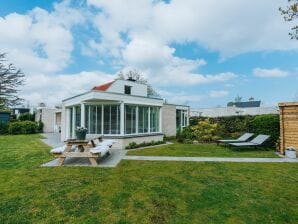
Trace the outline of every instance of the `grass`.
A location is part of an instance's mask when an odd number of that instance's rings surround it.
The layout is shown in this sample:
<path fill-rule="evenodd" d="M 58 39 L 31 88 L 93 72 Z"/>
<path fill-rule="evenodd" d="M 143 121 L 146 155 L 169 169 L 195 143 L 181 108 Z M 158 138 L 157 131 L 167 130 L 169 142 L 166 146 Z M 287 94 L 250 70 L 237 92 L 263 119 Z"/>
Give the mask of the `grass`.
<path fill-rule="evenodd" d="M 70 167 L 40 168 L 42 163 L 53 158 L 49 153 L 49 147 L 41 142 L 38 135 L 23 136 L 0 136 L 0 223 L 146 223 L 268 223 L 297 223 L 298 219 L 297 188 L 297 164 L 249 163 L 209 163 L 175 162 L 123 161 L 115 169 L 84 167 Z"/>
<path fill-rule="evenodd" d="M 263 148 L 256 148 L 258 149 L 250 148 L 245 148 L 239 149 L 226 147 L 214 144 L 196 144 L 198 145 L 191 144 L 187 144 L 173 143 L 175 144 L 170 144 L 162 146 L 143 149 L 132 150 L 127 153 L 128 155 L 151 156 L 178 156 L 201 157 L 251 157 L 272 158 L 277 157 L 273 149 Z"/>

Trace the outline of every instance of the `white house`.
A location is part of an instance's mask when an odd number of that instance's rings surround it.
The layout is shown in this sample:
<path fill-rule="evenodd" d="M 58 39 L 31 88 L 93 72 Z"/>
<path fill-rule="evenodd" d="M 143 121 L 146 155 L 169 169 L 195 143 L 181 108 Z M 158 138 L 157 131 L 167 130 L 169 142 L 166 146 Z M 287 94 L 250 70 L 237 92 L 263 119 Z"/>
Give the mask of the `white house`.
<path fill-rule="evenodd" d="M 98 136 L 104 136 L 104 138 L 116 139 L 119 147 L 123 148 L 131 142 L 139 143 L 144 142 L 158 141 L 163 140 L 164 135 L 171 136 L 176 135 L 177 128 L 182 128 L 188 125 L 189 121 L 189 106 L 165 104 L 163 99 L 154 97 L 148 95 L 148 86 L 143 84 L 138 83 L 133 80 L 116 80 L 99 86 L 95 86 L 92 90 L 64 100 L 62 102 L 61 137 L 63 141 L 70 138 L 75 138 L 75 128 L 79 126 L 88 128 L 87 138 L 94 138 Z"/>

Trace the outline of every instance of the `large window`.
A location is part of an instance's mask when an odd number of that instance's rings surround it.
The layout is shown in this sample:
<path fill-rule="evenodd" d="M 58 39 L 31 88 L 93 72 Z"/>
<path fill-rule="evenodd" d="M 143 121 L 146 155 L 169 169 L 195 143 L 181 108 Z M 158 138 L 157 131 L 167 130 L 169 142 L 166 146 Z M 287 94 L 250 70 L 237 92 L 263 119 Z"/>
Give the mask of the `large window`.
<path fill-rule="evenodd" d="M 88 130 L 88 134 L 120 134 L 120 112 L 119 105 L 86 105 L 85 108 L 85 126 Z M 102 117 L 104 118 L 102 121 Z M 103 125 L 103 129 L 102 131 L 102 127 Z"/>
<path fill-rule="evenodd" d="M 159 132 L 159 107 L 150 107 L 150 132 Z"/>
<path fill-rule="evenodd" d="M 119 105 L 104 105 L 104 134 L 120 134 L 120 110 Z"/>
<path fill-rule="evenodd" d="M 85 126 L 88 130 L 88 134 L 99 134 L 102 132 L 101 129 L 101 120 L 102 106 L 100 105 L 86 105 L 85 108 Z"/>
<path fill-rule="evenodd" d="M 132 134 L 136 133 L 136 108 L 138 107 L 130 105 L 126 105 L 125 108 L 125 134 Z"/>
<path fill-rule="evenodd" d="M 81 125 L 81 107 L 80 106 L 76 106 L 75 109 L 75 128 L 78 127 L 82 126 Z"/>
<path fill-rule="evenodd" d="M 188 114 L 187 110 L 177 110 L 176 113 L 176 124 L 178 129 L 180 129 L 187 126 L 188 120 Z"/>
<path fill-rule="evenodd" d="M 148 118 L 149 108 L 144 106 L 139 106 L 138 109 L 138 132 L 141 133 L 147 133 L 149 131 L 148 128 Z"/>

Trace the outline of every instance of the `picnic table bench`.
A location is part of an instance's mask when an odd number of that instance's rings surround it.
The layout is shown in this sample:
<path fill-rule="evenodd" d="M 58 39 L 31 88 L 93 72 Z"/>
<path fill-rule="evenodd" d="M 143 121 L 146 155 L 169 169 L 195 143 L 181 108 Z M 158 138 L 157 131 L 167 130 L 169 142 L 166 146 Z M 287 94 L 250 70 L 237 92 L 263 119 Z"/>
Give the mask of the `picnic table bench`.
<path fill-rule="evenodd" d="M 59 158 L 58 164 L 59 166 L 63 165 L 64 162 L 67 157 L 74 158 L 88 158 L 92 166 L 96 166 L 98 165 L 96 159 L 100 157 L 100 154 L 95 154 L 90 152 L 90 148 L 92 148 L 92 145 L 88 143 L 90 142 L 87 140 L 82 140 L 70 139 L 65 141 L 66 145 L 66 147 L 63 153 L 59 154 L 56 155 L 57 158 Z M 75 146 L 76 146 L 78 150 L 74 152 L 72 150 L 74 145 Z"/>

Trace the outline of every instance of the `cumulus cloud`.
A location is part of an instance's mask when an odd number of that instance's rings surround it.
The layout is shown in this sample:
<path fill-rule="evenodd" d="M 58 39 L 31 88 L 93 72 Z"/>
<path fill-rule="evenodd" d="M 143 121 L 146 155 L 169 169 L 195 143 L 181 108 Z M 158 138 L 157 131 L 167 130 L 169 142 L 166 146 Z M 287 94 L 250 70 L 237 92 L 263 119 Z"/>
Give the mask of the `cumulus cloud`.
<path fill-rule="evenodd" d="M 261 1 L 255 0 L 247 1 L 227 0 L 223 1 L 211 0 L 207 1 L 203 0 L 173 0 L 168 3 L 163 1 L 129 0 L 122 4 L 115 0 L 87 0 L 88 4 L 101 10 L 97 15 L 96 26 L 102 35 L 101 46 L 116 46 L 121 47 L 131 40 L 136 38 L 151 37 L 157 38 L 165 44 L 173 43 L 183 43 L 191 41 L 202 44 L 207 48 L 214 51 L 218 51 L 224 57 L 230 57 L 242 53 L 266 50 L 287 50 L 298 49 L 298 42 L 290 41 L 287 34 L 291 24 L 285 23 L 282 19 L 278 10 L 279 7 L 286 3 L 282 0 L 265 0 Z M 122 33 L 126 35 L 128 40 L 121 38 Z"/>
<path fill-rule="evenodd" d="M 7 56 L 9 60 L 15 63 L 17 67 L 21 67 L 24 72 L 30 74 L 47 73 L 47 74 L 60 71 L 68 65 L 71 61 L 71 53 L 73 49 L 73 37 L 70 29 L 75 25 L 80 24 L 85 20 L 80 11 L 69 7 L 69 1 L 64 1 L 58 4 L 54 4 L 54 9 L 51 13 L 45 10 L 37 7 L 25 14 L 11 13 L 4 17 L 0 17 L 0 30 L 5 31 L 0 34 L 0 46 L 1 50 L 8 53 Z"/>
<path fill-rule="evenodd" d="M 258 77 L 267 78 L 283 78 L 288 76 L 289 74 L 288 72 L 277 68 L 270 69 L 256 68 L 253 70 L 253 74 Z"/>
<path fill-rule="evenodd" d="M 83 71 L 76 74 L 58 74 L 54 76 L 43 74 L 27 76 L 26 79 L 26 84 L 20 94 L 22 98 L 29 99 L 31 103 L 36 104 L 40 102 L 45 102 L 47 105 L 52 106 L 62 101 L 63 99 L 91 90 L 91 88 L 95 86 L 115 79 L 115 74 L 110 74 L 104 73 L 100 71 Z"/>

